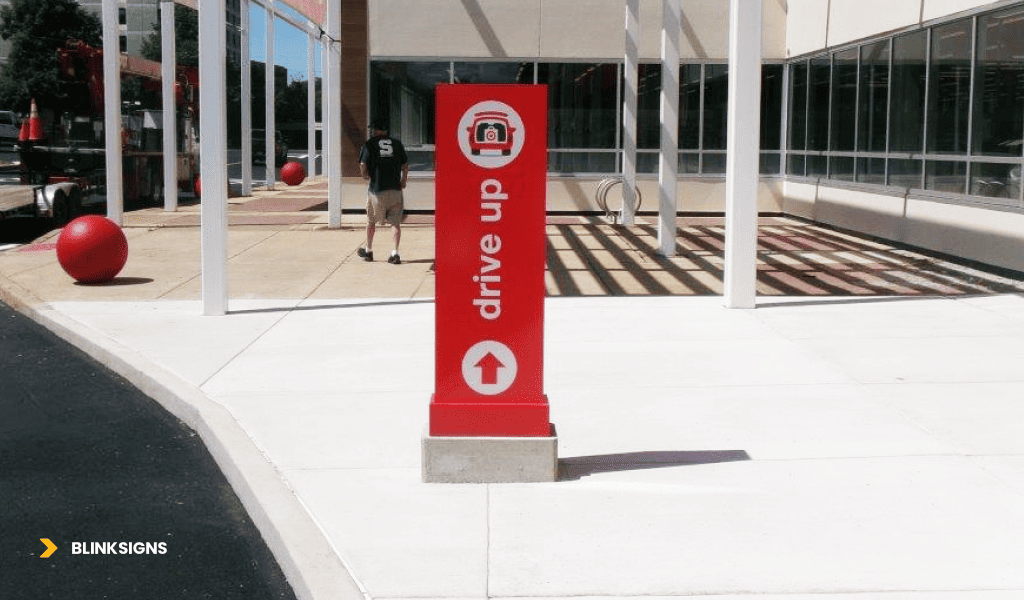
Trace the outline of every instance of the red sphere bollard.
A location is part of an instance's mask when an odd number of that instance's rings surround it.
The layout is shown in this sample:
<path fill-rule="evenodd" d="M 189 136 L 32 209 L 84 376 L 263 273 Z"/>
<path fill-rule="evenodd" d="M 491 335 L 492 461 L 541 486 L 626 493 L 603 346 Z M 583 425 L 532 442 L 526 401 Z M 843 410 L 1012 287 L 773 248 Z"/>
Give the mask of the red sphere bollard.
<path fill-rule="evenodd" d="M 281 180 L 288 185 L 293 186 L 302 183 L 306 176 L 305 171 L 301 163 L 294 161 L 290 161 L 281 167 L 280 172 Z"/>
<path fill-rule="evenodd" d="M 56 250 L 59 263 L 70 276 L 81 283 L 103 283 L 111 280 L 119 273 L 126 263 L 128 256 L 128 246 L 126 237 L 120 227 L 109 219 L 96 215 L 87 215 L 75 219 L 63 228 L 57 242 Z"/>

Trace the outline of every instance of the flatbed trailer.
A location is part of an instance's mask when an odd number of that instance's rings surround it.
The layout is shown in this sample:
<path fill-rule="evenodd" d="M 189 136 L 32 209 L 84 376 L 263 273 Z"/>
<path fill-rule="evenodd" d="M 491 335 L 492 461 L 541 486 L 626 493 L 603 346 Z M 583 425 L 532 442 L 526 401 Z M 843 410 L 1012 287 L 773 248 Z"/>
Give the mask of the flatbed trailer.
<path fill-rule="evenodd" d="M 47 185 L 8 185 L 0 186 L 0 218 L 22 216 L 52 218 L 58 226 L 63 226 L 82 212 L 82 190 L 75 182 L 61 182 Z"/>

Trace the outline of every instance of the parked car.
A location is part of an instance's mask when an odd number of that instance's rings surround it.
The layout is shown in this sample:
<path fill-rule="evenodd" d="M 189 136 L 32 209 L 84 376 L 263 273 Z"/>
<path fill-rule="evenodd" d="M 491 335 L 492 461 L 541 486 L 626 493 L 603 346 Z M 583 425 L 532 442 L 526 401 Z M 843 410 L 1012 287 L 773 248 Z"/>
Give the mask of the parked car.
<path fill-rule="evenodd" d="M 254 161 L 259 162 L 265 162 L 266 136 L 264 129 L 252 129 L 252 156 Z M 287 160 L 287 154 L 289 149 L 286 140 L 280 130 L 275 132 L 275 165 L 283 165 Z"/>
<path fill-rule="evenodd" d="M 16 113 L 9 111 L 0 111 L 0 143 L 16 143 L 19 136 L 20 128 L 20 121 Z"/>

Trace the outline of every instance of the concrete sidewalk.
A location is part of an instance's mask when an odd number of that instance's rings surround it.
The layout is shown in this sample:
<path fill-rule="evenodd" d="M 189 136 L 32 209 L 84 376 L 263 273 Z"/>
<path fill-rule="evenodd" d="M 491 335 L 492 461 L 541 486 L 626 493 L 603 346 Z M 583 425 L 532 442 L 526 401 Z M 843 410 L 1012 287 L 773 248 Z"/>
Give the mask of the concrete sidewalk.
<path fill-rule="evenodd" d="M 203 318 L 198 297 L 198 229 L 180 213 L 139 212 L 125 219 L 132 253 L 123 275 L 107 286 L 76 286 L 60 269 L 46 243 L 0 254 L 3 297 L 108 363 L 199 431 L 265 536 L 300 598 L 520 598 L 712 596 L 718 598 L 818 598 L 1006 600 L 1024 595 L 1024 366 L 1024 297 L 1020 283 L 885 245 L 780 219 L 765 221 L 761 232 L 760 298 L 757 310 L 725 310 L 720 301 L 720 224 L 706 220 L 680 224 L 680 257 L 661 260 L 652 253 L 646 228 L 612 228 L 585 217 L 554 218 L 549 224 L 545 387 L 558 431 L 561 480 L 550 484 L 448 485 L 420 483 L 420 442 L 433 383 L 432 225 L 425 218 L 404 228 L 402 266 L 363 262 L 352 256 L 363 236 L 359 217 L 348 217 L 342 230 L 325 230 L 316 211 L 234 210 L 230 239 L 230 314 Z M 314 185 L 291 193 L 316 207 Z M 381 257 L 390 249 L 390 236 L 382 230 L 375 248 Z M 271 206 L 282 192 L 245 200 Z"/>

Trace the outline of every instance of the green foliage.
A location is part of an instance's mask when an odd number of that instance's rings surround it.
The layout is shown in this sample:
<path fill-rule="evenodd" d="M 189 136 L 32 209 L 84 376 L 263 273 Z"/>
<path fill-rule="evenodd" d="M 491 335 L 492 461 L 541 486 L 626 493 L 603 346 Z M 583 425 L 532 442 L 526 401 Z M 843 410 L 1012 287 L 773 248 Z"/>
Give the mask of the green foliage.
<path fill-rule="evenodd" d="M 198 50 L 199 28 L 197 11 L 181 5 L 175 5 L 175 52 L 177 64 L 183 66 L 198 66 L 199 54 Z M 143 57 L 150 60 L 162 61 L 162 39 L 159 25 L 153 25 L 154 32 L 143 40 L 141 51 Z"/>
<path fill-rule="evenodd" d="M 0 73 L 0 107 L 24 112 L 28 111 L 31 99 L 35 98 L 40 109 L 50 108 L 59 111 L 68 99 L 59 86 L 59 69 L 56 50 L 69 39 L 80 39 L 94 46 L 100 46 L 102 29 L 100 20 L 80 7 L 76 0 L 12 0 L 8 6 L 0 8 L 0 37 L 11 42 L 12 47 L 7 64 Z"/>

